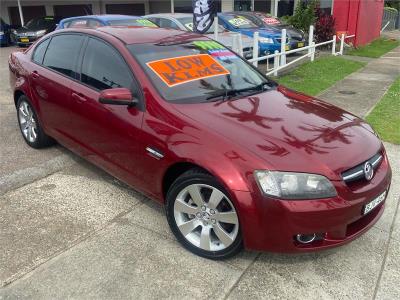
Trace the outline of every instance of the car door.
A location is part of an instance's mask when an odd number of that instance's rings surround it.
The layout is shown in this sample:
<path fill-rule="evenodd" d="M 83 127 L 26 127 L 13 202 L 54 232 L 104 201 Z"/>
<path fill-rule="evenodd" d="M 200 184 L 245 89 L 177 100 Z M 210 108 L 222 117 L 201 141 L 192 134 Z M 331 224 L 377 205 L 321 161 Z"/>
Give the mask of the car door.
<path fill-rule="evenodd" d="M 93 162 L 105 168 L 115 176 L 133 185 L 138 185 L 136 179 L 141 176 L 137 166 L 144 152 L 144 146 L 142 142 L 142 133 L 141 128 L 143 116 L 143 96 L 141 90 L 130 69 L 122 56 L 113 46 L 102 40 L 94 37 L 90 37 L 81 61 L 80 82 L 73 82 L 71 89 L 72 106 L 70 130 L 72 135 L 76 140 L 78 148 L 76 150 Z M 130 107 L 122 105 L 99 104 L 99 95 L 102 90 L 119 87 L 129 88 L 133 96 L 141 102 L 135 107 Z"/>
<path fill-rule="evenodd" d="M 67 134 L 66 129 L 69 122 L 71 85 L 77 75 L 76 70 L 76 65 L 84 38 L 81 34 L 61 34 L 45 40 L 36 47 L 32 57 L 34 63 L 30 80 L 33 96 L 38 102 L 41 117 L 45 127 L 53 137 L 64 139 Z"/>

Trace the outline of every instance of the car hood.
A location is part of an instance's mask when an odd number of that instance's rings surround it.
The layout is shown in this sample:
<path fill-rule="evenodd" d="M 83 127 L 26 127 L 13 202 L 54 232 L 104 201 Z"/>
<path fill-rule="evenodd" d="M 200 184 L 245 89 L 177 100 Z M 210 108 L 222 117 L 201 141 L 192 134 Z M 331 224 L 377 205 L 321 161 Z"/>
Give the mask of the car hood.
<path fill-rule="evenodd" d="M 272 38 L 270 37 L 276 38 L 280 38 L 281 36 L 281 31 L 273 29 L 265 28 L 256 28 L 252 29 L 240 29 L 239 32 L 250 37 L 253 37 L 255 32 L 259 32 L 259 36 L 262 37 L 267 37 Z"/>
<path fill-rule="evenodd" d="M 286 29 L 288 37 L 294 38 L 298 40 L 304 40 L 304 36 L 303 32 L 291 26 L 287 25 L 281 25 L 277 25 L 273 27 L 280 31 L 283 29 Z"/>
<path fill-rule="evenodd" d="M 19 34 L 30 32 L 34 32 L 38 30 L 35 30 L 22 27 L 17 29 L 16 28 L 16 33 Z"/>
<path fill-rule="evenodd" d="M 175 104 L 176 108 L 183 114 L 206 127 L 210 130 L 251 152 L 263 160 L 268 169 L 287 171 L 315 173 L 322 174 L 333 180 L 341 180 L 340 174 L 344 171 L 357 165 L 368 159 L 380 151 L 382 144 L 369 125 L 362 120 L 349 113 L 327 103 L 305 95 L 297 93 L 283 87 L 279 87 L 263 93 L 248 97 L 234 100 L 195 104 Z"/>
<path fill-rule="evenodd" d="M 28 33 L 34 33 L 40 30 L 46 30 L 49 28 L 41 27 L 36 27 L 30 28 L 20 27 L 22 28 L 18 28 L 16 31 L 17 34 Z"/>

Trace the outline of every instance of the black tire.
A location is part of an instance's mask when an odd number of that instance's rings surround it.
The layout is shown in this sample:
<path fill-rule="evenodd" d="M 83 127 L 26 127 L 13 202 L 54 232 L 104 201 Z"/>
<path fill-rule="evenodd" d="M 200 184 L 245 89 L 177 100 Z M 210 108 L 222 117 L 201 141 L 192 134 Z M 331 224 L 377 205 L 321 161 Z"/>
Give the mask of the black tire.
<path fill-rule="evenodd" d="M 50 136 L 46 135 L 41 126 L 35 110 L 29 99 L 25 95 L 21 95 L 17 102 L 17 118 L 20 130 L 23 137 L 26 143 L 31 147 L 37 149 L 48 147 L 56 143 Z M 36 136 L 35 140 L 31 140 L 26 136 L 22 127 L 20 115 L 23 112 L 20 112 L 21 107 L 27 104 L 32 113 L 32 119 L 36 126 L 35 130 Z"/>
<path fill-rule="evenodd" d="M 178 228 L 174 213 L 174 205 L 180 192 L 190 185 L 197 184 L 210 186 L 217 189 L 223 193 L 230 202 L 230 204 L 234 206 L 233 202 L 228 198 L 229 194 L 221 184 L 211 175 L 199 169 L 193 169 L 186 172 L 176 179 L 169 189 L 166 199 L 166 213 L 168 222 L 171 229 L 177 239 L 186 249 L 199 256 L 214 260 L 222 260 L 236 255 L 242 248 L 242 239 L 240 223 L 237 219 L 238 230 L 236 232 L 236 237 L 231 245 L 222 250 L 214 251 L 204 250 L 188 241 Z M 234 209 L 237 215 L 236 207 Z"/>

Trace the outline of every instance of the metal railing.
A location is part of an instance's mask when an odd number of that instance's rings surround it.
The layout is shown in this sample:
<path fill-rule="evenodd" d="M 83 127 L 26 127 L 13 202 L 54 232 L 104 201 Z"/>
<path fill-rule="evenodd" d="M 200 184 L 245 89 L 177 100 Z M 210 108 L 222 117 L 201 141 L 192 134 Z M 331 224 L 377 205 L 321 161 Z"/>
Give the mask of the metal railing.
<path fill-rule="evenodd" d="M 385 7 L 383 11 L 382 23 L 381 28 L 381 32 L 383 32 L 385 30 L 390 31 L 396 29 L 396 22 L 398 22 L 398 16 L 399 12 L 397 10 Z"/>

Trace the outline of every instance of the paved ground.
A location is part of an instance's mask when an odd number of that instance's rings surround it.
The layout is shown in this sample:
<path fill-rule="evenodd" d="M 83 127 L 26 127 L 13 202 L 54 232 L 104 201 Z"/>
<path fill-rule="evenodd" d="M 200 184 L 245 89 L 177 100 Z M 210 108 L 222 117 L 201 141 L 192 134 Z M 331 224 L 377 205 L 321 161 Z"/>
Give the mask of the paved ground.
<path fill-rule="evenodd" d="M 72 161 L 67 151 L 58 146 L 42 150 L 34 150 L 26 145 L 18 129 L 18 125 L 16 121 L 16 112 L 8 81 L 8 67 L 7 60 L 10 52 L 16 48 L 9 47 L 7 48 L 0 48 L 0 135 L 0 195 L 10 189 L 30 182 L 36 178 L 45 176 L 55 171 L 59 170 L 67 164 L 71 163 Z"/>
<path fill-rule="evenodd" d="M 359 71 L 351 74 L 343 80 L 320 94 L 319 97 L 333 104 L 355 113 L 363 118 L 384 94 L 394 81 L 400 75 L 400 47 L 397 48 L 378 59 L 372 59 L 370 58 L 364 61 L 369 61 L 366 67 Z M 347 59 L 357 59 L 357 57 L 348 56 Z"/>
<path fill-rule="evenodd" d="M 33 150 L 25 146 L 16 126 L 14 107 L 5 75 L 7 50 L 0 49 L 0 122 L 0 151 L 0 274 L 0 299 L 119 298 L 209 298 L 232 299 L 255 298 L 279 299 L 283 298 L 332 299 L 400 299 L 400 219 L 399 214 L 400 182 L 400 147 L 386 144 L 394 174 L 392 186 L 383 217 L 369 232 L 347 246 L 319 253 L 300 255 L 284 255 L 265 253 L 243 252 L 236 258 L 221 262 L 214 262 L 196 257 L 180 247 L 168 229 L 164 211 L 161 207 L 60 147 L 42 151 Z M 364 115 L 381 95 L 397 73 L 391 66 L 398 62 L 398 58 L 373 60 L 366 69 L 350 76 L 320 96 L 345 107 L 357 115 Z M 360 81 L 374 84 L 366 74 L 371 74 L 383 82 L 368 94 L 356 87 Z M 345 93 L 336 103 L 340 90 L 352 90 L 355 94 Z"/>

